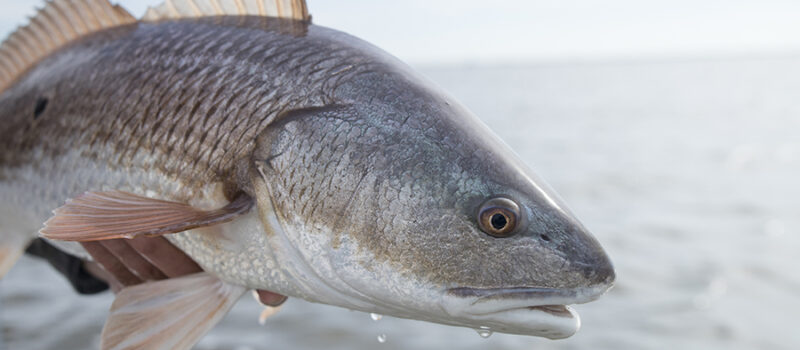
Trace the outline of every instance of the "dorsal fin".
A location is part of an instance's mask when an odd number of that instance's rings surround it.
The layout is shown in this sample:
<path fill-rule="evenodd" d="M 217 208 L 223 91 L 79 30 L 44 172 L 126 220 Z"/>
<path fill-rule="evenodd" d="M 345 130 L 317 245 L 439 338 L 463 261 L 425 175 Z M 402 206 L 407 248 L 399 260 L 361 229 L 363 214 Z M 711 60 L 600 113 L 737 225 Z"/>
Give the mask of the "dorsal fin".
<path fill-rule="evenodd" d="M 50 0 L 30 21 L 28 25 L 19 28 L 4 41 L 0 47 L 0 94 L 23 73 L 42 59 L 75 39 L 90 33 L 117 26 L 133 23 L 137 20 L 124 9 L 117 5 L 113 5 L 107 0 Z"/>
<path fill-rule="evenodd" d="M 149 8 L 142 19 L 144 21 L 155 21 L 167 19 L 219 16 L 244 16 L 248 15 L 255 16 L 265 16 L 306 21 L 310 20 L 305 0 L 166 0 L 161 5 Z"/>
<path fill-rule="evenodd" d="M 76 39 L 91 33 L 118 26 L 135 23 L 136 19 L 120 6 L 111 4 L 108 0 L 48 0 L 27 25 L 19 28 L 0 45 L 0 94 L 6 89 L 19 77 L 42 59 Z M 309 22 L 310 18 L 305 0 L 165 0 L 164 4 L 149 8 L 142 21 L 155 21 L 167 19 L 207 17 L 212 16 L 264 16 L 298 20 Z"/>

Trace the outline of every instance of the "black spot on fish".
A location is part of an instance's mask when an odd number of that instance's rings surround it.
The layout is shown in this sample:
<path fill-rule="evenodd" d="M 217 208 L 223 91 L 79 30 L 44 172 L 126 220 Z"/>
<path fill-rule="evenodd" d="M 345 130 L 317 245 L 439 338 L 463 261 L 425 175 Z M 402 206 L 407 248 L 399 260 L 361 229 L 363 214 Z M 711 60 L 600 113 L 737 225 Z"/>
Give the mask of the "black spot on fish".
<path fill-rule="evenodd" d="M 36 104 L 34 110 L 34 119 L 38 119 L 39 116 L 44 112 L 46 108 L 48 103 L 48 99 L 44 97 L 40 97 L 36 102 Z"/>

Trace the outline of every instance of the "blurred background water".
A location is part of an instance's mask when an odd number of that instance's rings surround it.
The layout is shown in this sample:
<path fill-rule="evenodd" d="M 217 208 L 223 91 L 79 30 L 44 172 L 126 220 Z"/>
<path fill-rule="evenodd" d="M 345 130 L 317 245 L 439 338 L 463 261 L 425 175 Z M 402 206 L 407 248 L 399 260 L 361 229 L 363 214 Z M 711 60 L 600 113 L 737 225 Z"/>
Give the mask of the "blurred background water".
<path fill-rule="evenodd" d="M 529 42 L 517 41 L 516 46 L 541 48 L 547 60 L 513 52 L 503 59 L 475 59 L 473 63 L 435 63 L 449 58 L 446 48 L 436 60 L 415 60 L 401 44 L 377 43 L 404 58 L 411 57 L 416 67 L 468 106 L 554 187 L 603 244 L 617 267 L 617 286 L 601 300 L 576 307 L 583 320 L 583 329 L 569 339 L 557 341 L 499 334 L 483 339 L 472 330 L 386 317 L 374 322 L 367 314 L 292 299 L 262 327 L 256 323 L 260 308 L 247 296 L 196 348 L 201 349 L 544 349 L 800 349 L 800 337 L 794 317 L 800 310 L 800 272 L 797 255 L 800 250 L 800 136 L 800 55 L 793 54 L 797 37 L 784 17 L 798 12 L 775 10 L 775 1 L 761 2 L 765 10 L 739 16 L 756 2 L 733 1 L 738 14 L 713 16 L 709 6 L 720 2 L 707 0 L 694 7 L 681 0 L 673 5 L 687 9 L 687 18 L 670 11 L 672 29 L 701 20 L 723 26 L 727 22 L 753 25 L 754 18 L 773 23 L 744 29 L 761 35 L 737 40 L 707 34 L 692 42 L 691 31 L 674 29 L 687 40 L 680 48 L 702 47 L 703 42 L 727 44 L 684 56 L 671 39 L 649 47 L 629 37 L 618 45 L 594 45 L 588 49 L 629 47 L 601 55 L 586 56 L 570 35 L 557 37 L 567 42 L 560 52 L 555 38 L 548 47 L 533 33 Z M 26 257 L 0 284 L 0 349 L 94 349 L 112 296 L 78 297 L 61 277 L 45 264 Z M 633 16 L 628 28 L 653 29 L 641 16 Z M 614 0 L 603 11 L 625 8 L 639 8 L 628 1 Z M 561 5 L 544 6 L 542 1 L 530 1 L 525 9 L 548 11 Z M 463 32 L 453 28 L 448 37 L 463 41 Z M 315 12 L 315 2 L 310 1 L 312 12 L 324 21 L 327 11 Z M 662 39 L 652 31 L 635 37 Z M 380 344 L 376 338 L 384 333 L 387 341 Z M 569 6 L 580 8 L 581 1 L 571 1 Z M 333 7 L 317 0 L 317 8 Z M 585 25 L 584 33 L 592 32 L 592 24 Z M 454 58 L 468 54 L 456 49 Z M 358 36 L 358 24 L 349 23 Z M 364 2 L 348 1 L 353 8 Z M 458 2 L 443 2 L 455 8 Z M 658 54 L 659 47 L 670 54 Z"/>

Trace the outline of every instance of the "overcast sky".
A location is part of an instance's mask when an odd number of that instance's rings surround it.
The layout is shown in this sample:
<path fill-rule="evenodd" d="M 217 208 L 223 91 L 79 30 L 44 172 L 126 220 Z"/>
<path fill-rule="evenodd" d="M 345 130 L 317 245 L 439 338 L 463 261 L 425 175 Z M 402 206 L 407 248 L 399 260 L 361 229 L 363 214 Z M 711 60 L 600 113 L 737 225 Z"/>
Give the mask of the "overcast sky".
<path fill-rule="evenodd" d="M 363 38 L 412 63 L 431 63 L 544 60 L 660 58 L 800 53 L 800 0 L 679 0 L 659 1 L 637 0 L 314 0 L 308 0 L 314 23 L 339 29 Z M 34 12 L 33 7 L 44 0 L 0 0 L 0 33 L 7 34 Z M 142 14 L 148 5 L 158 4 L 162 0 L 117 0 L 137 16 Z"/>

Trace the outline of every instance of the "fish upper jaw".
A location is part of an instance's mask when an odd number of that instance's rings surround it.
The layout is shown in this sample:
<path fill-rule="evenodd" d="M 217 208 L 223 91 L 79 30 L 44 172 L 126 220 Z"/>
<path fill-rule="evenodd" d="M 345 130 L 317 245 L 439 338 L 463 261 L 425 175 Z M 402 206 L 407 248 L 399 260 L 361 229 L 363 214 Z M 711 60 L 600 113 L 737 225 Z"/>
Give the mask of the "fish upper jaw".
<path fill-rule="evenodd" d="M 442 308 L 453 317 L 467 322 L 467 326 L 477 328 L 487 328 L 493 331 L 515 334 L 538 336 L 554 339 L 566 338 L 576 333 L 580 327 L 580 318 L 577 312 L 568 305 L 585 303 L 597 299 L 608 291 L 612 285 L 611 281 L 608 283 L 573 289 L 559 289 L 528 287 L 490 288 L 479 288 L 459 287 L 447 289 L 444 293 L 442 301 Z"/>

